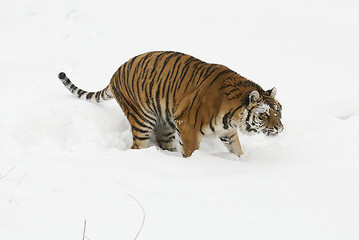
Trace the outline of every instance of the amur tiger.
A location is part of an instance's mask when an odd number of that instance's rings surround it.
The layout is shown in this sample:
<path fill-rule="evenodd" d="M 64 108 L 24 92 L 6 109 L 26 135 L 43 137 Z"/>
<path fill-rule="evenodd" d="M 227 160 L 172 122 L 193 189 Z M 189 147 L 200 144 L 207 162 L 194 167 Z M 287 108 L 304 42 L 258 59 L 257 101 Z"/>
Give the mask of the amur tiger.
<path fill-rule="evenodd" d="M 159 146 L 163 149 L 176 152 L 176 134 L 178 134 L 183 156 L 188 157 L 199 148 L 202 136 L 214 134 L 219 137 L 229 151 L 240 157 L 243 152 L 237 134 L 237 129 L 246 134 L 262 132 L 267 135 L 276 135 L 284 130 L 281 121 L 281 104 L 275 99 L 276 91 L 275 87 L 265 92 L 260 86 L 222 65 L 207 63 L 189 55 L 177 52 L 167 51 L 158 51 L 141 54 L 126 62 L 114 73 L 108 86 L 99 92 L 87 92 L 76 87 L 63 72 L 59 73 L 58 77 L 69 91 L 79 98 L 95 102 L 99 102 L 113 98 L 119 103 L 130 123 L 133 137 L 132 149 L 144 148 L 148 145 L 151 135 L 155 134 Z"/>

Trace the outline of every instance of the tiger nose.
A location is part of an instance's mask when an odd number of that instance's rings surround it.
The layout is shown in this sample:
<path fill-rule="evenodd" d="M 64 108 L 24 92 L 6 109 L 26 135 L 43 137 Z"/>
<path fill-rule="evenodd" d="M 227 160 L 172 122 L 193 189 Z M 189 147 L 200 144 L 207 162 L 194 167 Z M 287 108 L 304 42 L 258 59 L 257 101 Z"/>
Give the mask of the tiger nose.
<path fill-rule="evenodd" d="M 276 132 L 281 132 L 283 129 L 283 125 L 279 123 L 276 127 L 275 125 L 274 128 L 278 131 Z"/>

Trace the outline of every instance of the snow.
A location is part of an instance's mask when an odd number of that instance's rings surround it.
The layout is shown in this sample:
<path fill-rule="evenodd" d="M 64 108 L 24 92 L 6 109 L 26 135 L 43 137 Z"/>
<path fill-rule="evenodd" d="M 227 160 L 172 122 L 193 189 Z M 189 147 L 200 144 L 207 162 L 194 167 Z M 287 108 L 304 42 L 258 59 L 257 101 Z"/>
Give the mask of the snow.
<path fill-rule="evenodd" d="M 54 1 L 34 0 L 30 2 L 15 0 L 4 0 L 0 9 L 0 90 L 0 239 L 8 240 L 31 239 L 82 239 L 85 219 L 87 224 L 85 234 L 88 239 L 135 239 L 144 219 L 144 226 L 137 239 L 240 239 L 244 240 L 261 239 L 359 239 L 359 166 L 358 155 L 359 129 L 358 67 L 359 45 L 359 4 L 355 1 L 204 1 L 98 1 L 72 0 Z M 174 50 L 188 53 L 205 61 L 223 64 L 256 82 L 265 89 L 278 88 L 277 97 L 283 106 L 284 131 L 276 137 L 239 135 L 244 153 L 240 159 L 228 152 L 219 139 L 205 139 L 192 157 L 185 159 L 179 154 L 161 150 L 153 144 L 148 149 L 130 150 L 132 136 L 126 118 L 115 101 L 98 104 L 92 104 L 73 97 L 56 77 L 60 71 L 65 71 L 74 83 L 85 90 L 96 91 L 104 88 L 117 68 L 130 58 L 141 53 L 155 50 Z M 146 212 L 144 218 L 140 204 Z"/>
<path fill-rule="evenodd" d="M 259 115 L 261 113 L 269 113 L 270 107 L 269 105 L 263 102 L 260 102 L 258 106 L 254 111 L 255 116 L 256 115 Z"/>

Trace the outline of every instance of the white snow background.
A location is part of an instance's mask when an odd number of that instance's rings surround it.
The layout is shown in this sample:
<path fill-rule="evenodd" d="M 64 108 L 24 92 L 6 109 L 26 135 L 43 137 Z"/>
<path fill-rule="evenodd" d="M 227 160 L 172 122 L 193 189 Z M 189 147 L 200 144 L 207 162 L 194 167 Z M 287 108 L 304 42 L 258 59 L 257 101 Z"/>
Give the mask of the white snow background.
<path fill-rule="evenodd" d="M 0 240 L 48 239 L 83 240 L 84 223 L 86 219 L 85 240 L 136 239 L 152 240 L 233 239 L 291 239 L 338 240 L 359 239 L 359 2 L 354 0 L 266 1 L 182 1 L 32 0 L 2 0 L 0 10 Z M 218 139 L 206 139 L 192 157 L 185 159 L 180 154 L 163 151 L 154 145 L 144 150 L 129 150 L 132 138 L 128 122 L 115 100 L 102 104 L 93 104 L 77 99 L 68 92 L 57 78 L 58 72 L 65 71 L 73 82 L 81 88 L 92 92 L 103 89 L 119 66 L 133 56 L 153 50 L 173 50 L 187 53 L 208 62 L 223 64 L 261 85 L 265 89 L 276 87 L 278 91 L 277 97 L 283 105 L 284 133 L 270 138 L 260 135 L 250 137 L 239 135 L 245 153 L 240 159 L 229 153 Z M 146 212 L 144 218 L 140 204 Z M 139 232 L 144 219 L 143 230 Z"/>

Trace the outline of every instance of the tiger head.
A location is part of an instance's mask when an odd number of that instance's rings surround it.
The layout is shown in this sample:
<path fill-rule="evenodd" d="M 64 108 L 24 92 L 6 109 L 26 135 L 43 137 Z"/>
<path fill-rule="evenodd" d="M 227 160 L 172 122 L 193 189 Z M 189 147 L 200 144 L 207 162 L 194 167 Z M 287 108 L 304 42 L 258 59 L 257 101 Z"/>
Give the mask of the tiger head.
<path fill-rule="evenodd" d="M 281 112 L 282 108 L 280 103 L 275 99 L 276 92 L 276 88 L 270 89 L 272 90 L 264 91 L 260 94 L 257 90 L 253 90 L 248 96 L 247 101 L 248 107 L 245 115 L 242 119 L 242 123 L 240 129 L 244 132 L 249 134 L 254 132 L 255 133 L 263 133 L 269 136 L 276 135 L 283 131 L 283 125 L 281 121 Z"/>

